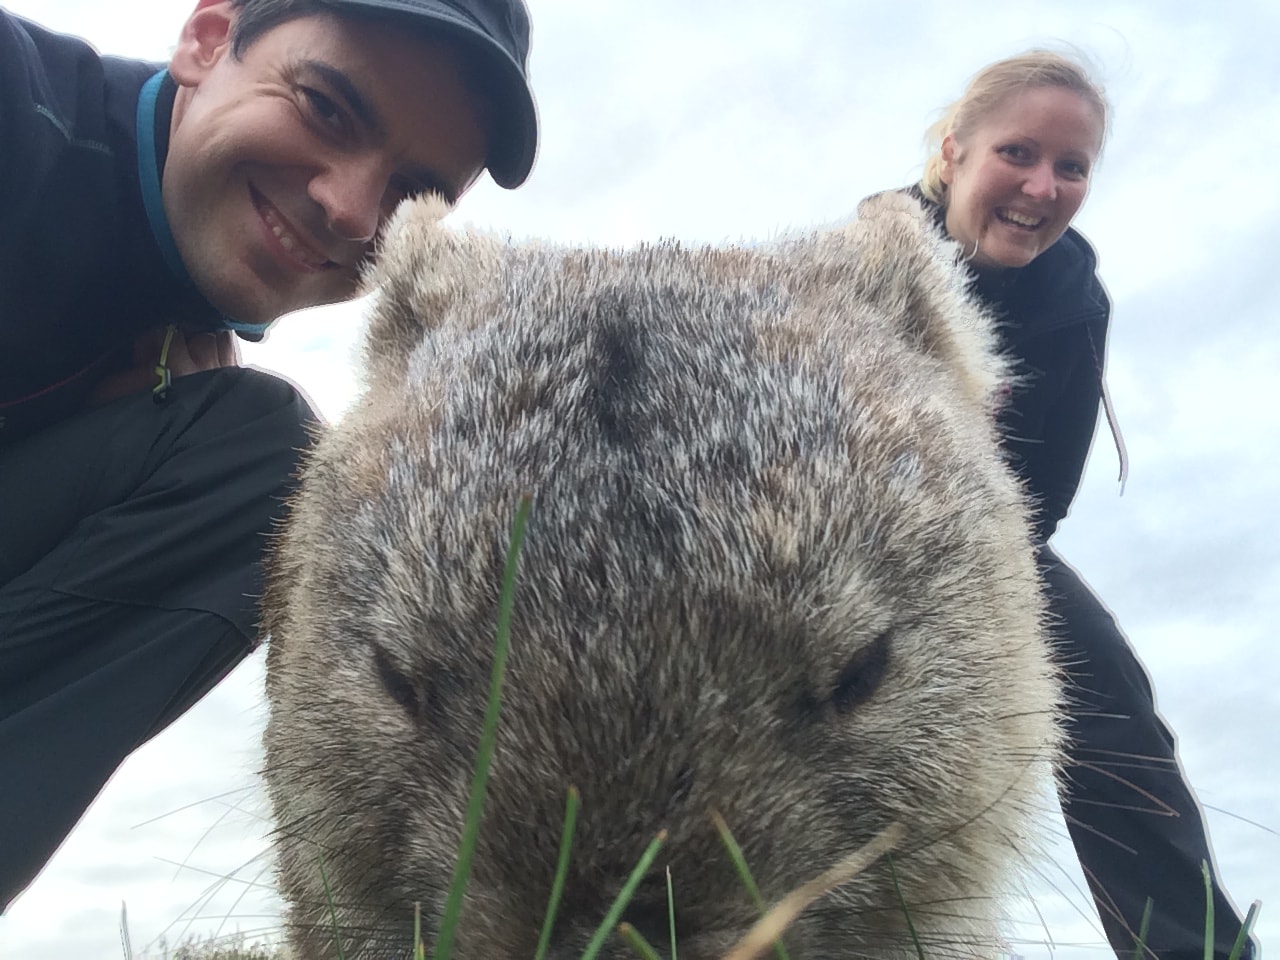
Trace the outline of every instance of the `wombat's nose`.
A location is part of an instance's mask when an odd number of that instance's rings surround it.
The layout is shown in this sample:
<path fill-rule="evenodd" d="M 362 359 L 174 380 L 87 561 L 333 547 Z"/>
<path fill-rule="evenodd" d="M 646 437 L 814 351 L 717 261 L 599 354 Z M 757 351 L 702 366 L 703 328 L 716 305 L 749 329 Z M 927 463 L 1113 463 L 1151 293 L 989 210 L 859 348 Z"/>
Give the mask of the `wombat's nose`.
<path fill-rule="evenodd" d="M 665 903 L 648 905 L 642 904 L 628 907 L 623 920 L 630 925 L 652 946 L 659 949 L 670 941 L 670 922 L 667 905 Z"/>

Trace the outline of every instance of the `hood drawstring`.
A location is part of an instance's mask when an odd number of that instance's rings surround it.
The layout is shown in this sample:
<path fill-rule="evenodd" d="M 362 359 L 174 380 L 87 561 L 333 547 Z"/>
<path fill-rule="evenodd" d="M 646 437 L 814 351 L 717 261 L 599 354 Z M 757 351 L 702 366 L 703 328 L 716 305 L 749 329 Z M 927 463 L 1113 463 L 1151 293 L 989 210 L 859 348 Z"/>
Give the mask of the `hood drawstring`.
<path fill-rule="evenodd" d="M 1104 411 L 1117 453 L 1119 461 L 1118 481 L 1120 486 L 1120 495 L 1123 495 L 1128 473 L 1128 458 L 1127 451 L 1111 399 L 1104 372 L 1104 365 L 1099 356 L 1092 331 L 1086 324 L 1086 330 L 1099 381 L 1102 402 Z"/>
<path fill-rule="evenodd" d="M 171 371 L 167 363 L 170 347 L 177 327 L 171 324 L 167 327 L 157 364 L 153 369 L 159 381 L 153 388 L 153 401 L 157 404 L 163 404 L 167 399 L 172 382 Z"/>

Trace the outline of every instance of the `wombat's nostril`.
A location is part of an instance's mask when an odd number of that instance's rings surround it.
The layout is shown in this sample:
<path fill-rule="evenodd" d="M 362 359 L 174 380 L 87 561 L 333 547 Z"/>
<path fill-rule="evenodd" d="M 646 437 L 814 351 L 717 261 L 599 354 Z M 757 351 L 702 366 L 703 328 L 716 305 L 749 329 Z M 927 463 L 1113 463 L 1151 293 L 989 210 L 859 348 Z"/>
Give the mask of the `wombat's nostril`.
<path fill-rule="evenodd" d="M 666 903 L 647 905 L 633 905 L 627 909 L 624 919 L 630 925 L 652 946 L 656 948 L 668 943 L 670 939 L 670 921 Z"/>
<path fill-rule="evenodd" d="M 694 782 L 694 772 L 688 765 L 681 767 L 676 776 L 671 797 L 671 804 L 677 804 L 682 803 L 688 799 Z"/>

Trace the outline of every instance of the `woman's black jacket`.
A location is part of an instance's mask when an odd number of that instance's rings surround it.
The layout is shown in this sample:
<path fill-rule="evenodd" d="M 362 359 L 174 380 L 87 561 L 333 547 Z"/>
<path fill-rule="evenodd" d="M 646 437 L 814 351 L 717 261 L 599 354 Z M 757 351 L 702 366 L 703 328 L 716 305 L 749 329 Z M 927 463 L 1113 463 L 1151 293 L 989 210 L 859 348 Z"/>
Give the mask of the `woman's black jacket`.
<path fill-rule="evenodd" d="M 1105 400 L 1104 361 L 1111 304 L 1096 271 L 1097 261 L 1093 249 L 1081 234 L 1070 227 L 1061 238 L 1025 267 L 975 276 L 974 291 L 997 313 L 1002 344 L 1016 362 L 1015 370 L 1021 379 L 1001 413 L 1002 440 L 1012 464 L 1038 502 L 1036 532 L 1039 543 L 1047 542 L 1067 513 L 1081 479 L 1096 426 L 1100 401 Z M 943 222 L 942 210 L 914 187 L 907 190 Z M 1118 430 L 1107 403 L 1108 421 L 1120 453 L 1122 475 L 1126 458 Z"/>

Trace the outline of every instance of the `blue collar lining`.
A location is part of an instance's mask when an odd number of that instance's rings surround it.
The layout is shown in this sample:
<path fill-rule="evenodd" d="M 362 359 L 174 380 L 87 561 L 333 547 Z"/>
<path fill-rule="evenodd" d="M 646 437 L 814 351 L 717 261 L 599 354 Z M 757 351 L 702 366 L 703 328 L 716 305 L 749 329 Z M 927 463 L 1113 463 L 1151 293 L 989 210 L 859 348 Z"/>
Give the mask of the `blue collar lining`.
<path fill-rule="evenodd" d="M 156 147 L 156 108 L 161 87 L 168 72 L 166 68 L 158 71 L 144 84 L 139 97 L 137 111 L 137 144 L 138 170 L 144 207 L 152 234 L 172 274 L 192 290 L 195 286 L 178 251 L 163 207 L 160 171 Z M 223 328 L 261 338 L 270 325 L 239 322 L 220 316 L 220 321 Z"/>

